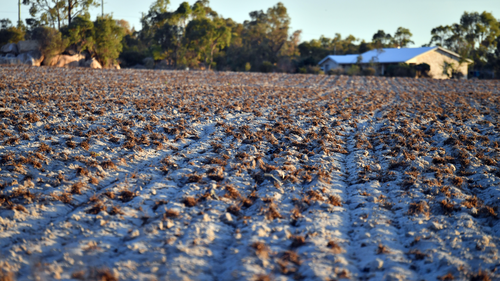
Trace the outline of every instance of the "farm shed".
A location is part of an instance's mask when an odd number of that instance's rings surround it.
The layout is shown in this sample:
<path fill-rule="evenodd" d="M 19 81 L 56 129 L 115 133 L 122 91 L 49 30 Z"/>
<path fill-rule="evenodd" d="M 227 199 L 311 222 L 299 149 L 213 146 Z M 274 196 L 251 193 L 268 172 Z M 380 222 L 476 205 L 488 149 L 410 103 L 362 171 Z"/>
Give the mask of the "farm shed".
<path fill-rule="evenodd" d="M 325 72 L 331 69 L 342 68 L 347 68 L 357 63 L 361 64 L 362 67 L 372 63 L 374 65 L 378 74 L 383 75 L 388 66 L 403 63 L 410 65 L 417 65 L 423 63 L 427 63 L 430 67 L 429 73 L 433 78 L 440 79 L 446 79 L 449 77 L 444 73 L 445 65 L 449 65 L 454 69 L 462 73 L 464 78 L 467 78 L 468 66 L 473 60 L 466 59 L 460 63 L 461 58 L 458 54 L 440 47 L 422 47 L 418 48 L 394 48 L 374 49 L 359 55 L 344 55 L 328 56 L 318 63 Z M 452 69 L 447 69 L 448 73 L 451 73 Z"/>

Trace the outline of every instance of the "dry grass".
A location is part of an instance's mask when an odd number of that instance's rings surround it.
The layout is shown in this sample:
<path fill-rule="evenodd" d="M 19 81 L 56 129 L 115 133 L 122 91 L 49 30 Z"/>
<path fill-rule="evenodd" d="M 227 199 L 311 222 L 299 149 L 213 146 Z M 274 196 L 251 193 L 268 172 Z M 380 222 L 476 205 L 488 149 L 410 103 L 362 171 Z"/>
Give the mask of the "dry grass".
<path fill-rule="evenodd" d="M 198 200 L 193 197 L 187 197 L 182 200 L 182 203 L 187 207 L 194 207 L 198 204 Z"/>
<path fill-rule="evenodd" d="M 180 213 L 178 211 L 170 209 L 166 209 L 164 214 L 163 217 L 164 220 L 171 218 L 175 218 L 179 217 Z"/>
<path fill-rule="evenodd" d="M 330 240 L 327 244 L 327 246 L 331 251 L 334 254 L 340 254 L 344 252 L 344 250 L 339 244 L 332 240 Z"/>
<path fill-rule="evenodd" d="M 381 244 L 379 244 L 376 250 L 376 253 L 377 255 L 382 254 L 387 254 L 392 252 L 385 246 Z"/>
<path fill-rule="evenodd" d="M 267 245 L 263 242 L 258 241 L 251 244 L 251 247 L 255 250 L 255 254 L 260 258 L 263 259 L 267 259 L 269 258 L 270 250 Z"/>
<path fill-rule="evenodd" d="M 408 214 L 411 215 L 417 215 L 422 214 L 426 216 L 429 216 L 430 213 L 428 204 L 424 201 L 421 201 L 417 203 L 413 202 L 412 204 L 411 202 L 408 210 Z"/>

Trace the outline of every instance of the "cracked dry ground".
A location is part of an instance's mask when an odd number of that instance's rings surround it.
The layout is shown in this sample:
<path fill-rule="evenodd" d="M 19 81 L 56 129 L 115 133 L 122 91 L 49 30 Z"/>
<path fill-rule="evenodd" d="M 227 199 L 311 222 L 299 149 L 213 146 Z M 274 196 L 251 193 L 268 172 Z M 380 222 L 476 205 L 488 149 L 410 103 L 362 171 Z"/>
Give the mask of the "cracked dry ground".
<path fill-rule="evenodd" d="M 91 70 L 51 68 L 1 67 L 0 72 L 0 279 L 147 280 L 495 280 L 500 278 L 498 205 L 500 200 L 499 133 L 499 81 L 444 81 L 420 79 L 214 72 L 111 70 Z"/>

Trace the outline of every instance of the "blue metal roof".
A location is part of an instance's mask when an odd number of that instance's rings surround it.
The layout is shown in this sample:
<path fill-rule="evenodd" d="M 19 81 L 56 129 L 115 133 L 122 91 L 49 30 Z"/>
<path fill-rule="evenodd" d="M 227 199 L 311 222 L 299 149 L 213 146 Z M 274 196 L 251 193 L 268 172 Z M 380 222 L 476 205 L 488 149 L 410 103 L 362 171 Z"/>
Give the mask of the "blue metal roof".
<path fill-rule="evenodd" d="M 368 63 L 372 62 L 385 63 L 402 63 L 427 52 L 436 49 L 446 52 L 458 58 L 461 58 L 458 54 L 440 47 L 435 46 L 433 47 L 405 48 L 391 48 L 377 49 L 371 50 L 361 54 L 362 59 L 359 63 Z M 352 54 L 348 55 L 331 55 L 326 57 L 318 63 L 321 64 L 327 60 L 330 59 L 334 61 L 339 64 L 353 64 L 357 62 L 358 54 Z M 470 59 L 466 61 L 471 62 Z"/>

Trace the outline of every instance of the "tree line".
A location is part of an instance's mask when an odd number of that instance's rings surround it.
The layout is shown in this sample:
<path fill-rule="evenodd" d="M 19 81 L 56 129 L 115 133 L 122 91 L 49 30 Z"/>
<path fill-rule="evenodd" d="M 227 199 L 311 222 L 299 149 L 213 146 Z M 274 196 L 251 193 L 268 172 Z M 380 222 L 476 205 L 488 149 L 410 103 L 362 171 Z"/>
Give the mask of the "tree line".
<path fill-rule="evenodd" d="M 100 6 L 96 0 L 23 0 L 23 5 L 29 5 L 31 18 L 14 26 L 8 19 L 0 20 L 0 44 L 28 39 L 44 39 L 44 52 L 52 53 L 63 52 L 71 54 L 78 53 L 95 58 L 106 67 L 118 63 L 123 67 L 133 67 L 139 65 L 151 68 L 183 69 L 187 67 L 194 69 L 208 69 L 238 71 L 321 73 L 317 63 L 327 55 L 359 54 L 374 49 L 397 47 L 408 47 L 414 44 L 410 30 L 400 26 L 391 34 L 379 29 L 373 36 L 371 41 L 360 40 L 353 35 L 343 36 L 337 32 L 333 38 L 322 36 L 318 39 L 300 42 L 301 31 L 290 29 L 291 18 L 282 2 L 267 9 L 250 12 L 250 19 L 238 24 L 230 18 L 224 18 L 211 8 L 208 0 L 200 0 L 191 5 L 185 1 L 177 7 L 171 7 L 169 0 L 155 0 L 141 19 L 142 30 L 132 30 L 126 21 L 113 19 L 111 15 L 101 15 L 94 21 L 90 21 L 89 8 Z M 423 46 L 442 46 L 474 61 L 471 70 L 500 74 L 500 22 L 490 12 L 464 12 L 458 23 L 432 28 L 430 42 Z"/>

